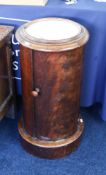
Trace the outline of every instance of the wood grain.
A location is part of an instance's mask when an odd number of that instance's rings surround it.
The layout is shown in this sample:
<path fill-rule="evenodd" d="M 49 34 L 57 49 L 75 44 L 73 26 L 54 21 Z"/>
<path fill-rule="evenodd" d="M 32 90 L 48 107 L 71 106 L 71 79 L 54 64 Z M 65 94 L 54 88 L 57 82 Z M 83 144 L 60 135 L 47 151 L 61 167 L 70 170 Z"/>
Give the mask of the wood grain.
<path fill-rule="evenodd" d="M 22 127 L 24 128 L 23 132 L 28 133 L 33 138 L 43 141 L 52 141 L 56 142 L 61 140 L 66 139 L 74 135 L 78 128 L 79 109 L 80 97 L 80 90 L 82 69 L 83 63 L 82 65 L 83 59 L 83 47 L 75 49 L 70 51 L 58 52 L 49 52 L 35 51 L 27 48 L 21 45 L 21 59 L 22 81 L 23 103 L 23 122 Z M 33 144 L 28 143 L 24 137 L 23 142 L 24 147 L 32 153 L 34 149 L 35 151 L 35 155 L 41 155 L 41 151 L 39 151 L 39 146 L 35 146 L 35 149 Z M 54 152 L 51 157 L 58 157 L 62 153 L 57 156 L 56 155 L 55 151 L 58 152 L 60 148 L 47 151 Z M 68 147 L 68 153 L 75 148 L 73 148 L 74 143 L 71 143 Z M 38 97 L 31 94 L 36 90 L 34 89 L 39 89 Z M 65 146 L 63 149 L 65 155 Z M 46 157 L 46 150 L 44 157 Z M 77 144 L 77 140 L 76 142 L 75 146 Z M 43 149 L 42 151 L 47 149 Z M 66 153 L 67 155 L 67 150 Z"/>

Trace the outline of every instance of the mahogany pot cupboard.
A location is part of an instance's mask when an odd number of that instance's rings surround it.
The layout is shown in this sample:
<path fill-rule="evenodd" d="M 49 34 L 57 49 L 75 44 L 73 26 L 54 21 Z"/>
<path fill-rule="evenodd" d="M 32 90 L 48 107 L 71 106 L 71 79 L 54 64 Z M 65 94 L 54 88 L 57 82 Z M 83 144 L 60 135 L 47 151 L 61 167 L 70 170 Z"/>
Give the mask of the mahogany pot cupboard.
<path fill-rule="evenodd" d="M 21 58 L 22 89 L 23 105 L 23 115 L 19 123 L 19 132 L 21 136 L 22 142 L 23 147 L 30 153 L 43 158 L 48 158 L 50 159 L 62 157 L 72 152 L 78 147 L 83 130 L 84 126 L 83 120 L 79 114 L 80 100 L 80 92 L 81 78 L 83 62 L 83 51 L 85 43 L 88 41 L 89 35 L 87 29 L 83 26 L 73 21 L 65 19 L 59 18 L 44 18 L 42 19 L 35 20 L 21 26 L 16 33 L 16 37 L 20 44 Z"/>

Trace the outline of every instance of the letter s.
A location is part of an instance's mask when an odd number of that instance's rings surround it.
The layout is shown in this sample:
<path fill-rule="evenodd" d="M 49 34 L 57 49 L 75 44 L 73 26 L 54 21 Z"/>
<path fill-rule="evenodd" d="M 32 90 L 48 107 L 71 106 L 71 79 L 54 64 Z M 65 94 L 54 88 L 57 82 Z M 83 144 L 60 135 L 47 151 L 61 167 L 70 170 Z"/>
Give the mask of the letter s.
<path fill-rule="evenodd" d="M 14 71 L 18 70 L 18 61 L 13 61 L 13 70 L 16 70 Z"/>

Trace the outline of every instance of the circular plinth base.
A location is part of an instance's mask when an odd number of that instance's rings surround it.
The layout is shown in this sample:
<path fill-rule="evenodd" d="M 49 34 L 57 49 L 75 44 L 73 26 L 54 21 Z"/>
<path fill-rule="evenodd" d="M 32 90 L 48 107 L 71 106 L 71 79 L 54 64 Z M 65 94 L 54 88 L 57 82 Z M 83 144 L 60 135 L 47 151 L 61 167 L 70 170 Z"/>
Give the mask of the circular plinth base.
<path fill-rule="evenodd" d="M 44 158 L 53 159 L 63 157 L 69 154 L 74 151 L 78 147 L 80 142 L 80 138 L 82 134 L 84 127 L 84 123 L 82 119 L 78 119 L 78 123 L 77 130 L 74 135 L 65 139 L 60 140 L 56 141 L 48 141 L 40 140 L 36 138 L 31 137 L 29 134 L 28 135 L 22 125 L 22 121 L 19 122 L 19 127 L 18 127 L 20 135 L 21 135 L 22 143 L 22 144 L 25 149 L 25 150 L 34 155 L 39 157 Z"/>

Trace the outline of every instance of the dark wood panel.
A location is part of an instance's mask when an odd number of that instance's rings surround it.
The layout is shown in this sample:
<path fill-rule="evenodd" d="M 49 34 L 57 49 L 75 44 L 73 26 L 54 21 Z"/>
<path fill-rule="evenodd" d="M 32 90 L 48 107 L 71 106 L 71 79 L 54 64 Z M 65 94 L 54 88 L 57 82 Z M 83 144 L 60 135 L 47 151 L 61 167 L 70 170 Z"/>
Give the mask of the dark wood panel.
<path fill-rule="evenodd" d="M 8 26 L 0 26 L 0 119 L 2 119 L 7 113 L 11 105 L 14 104 L 13 106 L 14 110 L 14 115 L 16 110 L 15 105 L 15 101 L 14 87 L 12 77 L 13 76 L 12 71 L 12 58 L 11 43 L 11 39 L 13 28 L 14 27 Z"/>
<path fill-rule="evenodd" d="M 54 53 L 40 52 L 35 51 L 34 60 L 34 67 L 35 87 L 40 89 L 39 97 L 35 98 L 36 118 L 36 132 L 35 134 L 37 138 L 45 140 L 53 140 L 62 139 L 74 134 L 77 128 L 77 122 L 79 115 L 79 110 L 80 88 L 81 75 L 82 65 L 82 52 L 83 48 L 79 48 L 71 51 L 65 52 Z"/>
<path fill-rule="evenodd" d="M 7 45 L 6 44 L 1 48 L 0 49 L 0 93 L 1 91 L 0 96 L 0 106 L 6 98 L 7 98 L 9 93 L 10 93 L 9 78 L 8 70 L 7 57 L 7 52 L 6 54 L 7 50 Z"/>
<path fill-rule="evenodd" d="M 78 131 L 79 126 L 78 125 L 79 114 L 80 92 L 81 81 L 82 67 L 83 47 L 75 49 L 70 51 L 56 52 L 49 52 L 35 51 L 21 46 L 21 65 L 22 83 L 23 105 L 23 126 L 19 127 L 19 131 L 23 139 L 23 145 L 25 149 L 34 154 L 43 157 L 52 158 L 60 157 L 66 155 L 73 150 L 78 146 L 79 140 L 83 130 L 83 126 L 81 130 L 82 131 Z M 53 145 L 53 150 L 51 147 L 50 149 L 45 147 L 41 148 L 35 144 L 34 146 L 35 140 L 39 143 L 42 141 L 53 141 L 55 142 L 63 140 L 67 140 L 67 138 L 73 139 L 73 136 L 76 141 L 71 143 L 67 145 L 67 143 L 61 148 L 56 148 Z M 76 132 L 80 132 L 79 136 L 75 135 Z M 30 139 L 31 143 L 26 143 L 30 141 Z M 36 91 L 39 90 L 39 92 Z"/>
<path fill-rule="evenodd" d="M 35 122 L 34 105 L 34 100 L 31 94 L 34 85 L 33 84 L 33 55 L 32 50 L 26 48 L 22 46 L 21 47 L 21 60 L 20 58 L 21 63 L 21 67 L 22 83 L 22 89 L 23 105 L 23 115 L 24 125 L 26 129 L 27 132 L 32 136 L 36 135 L 35 134 L 34 129 L 35 131 Z"/>

